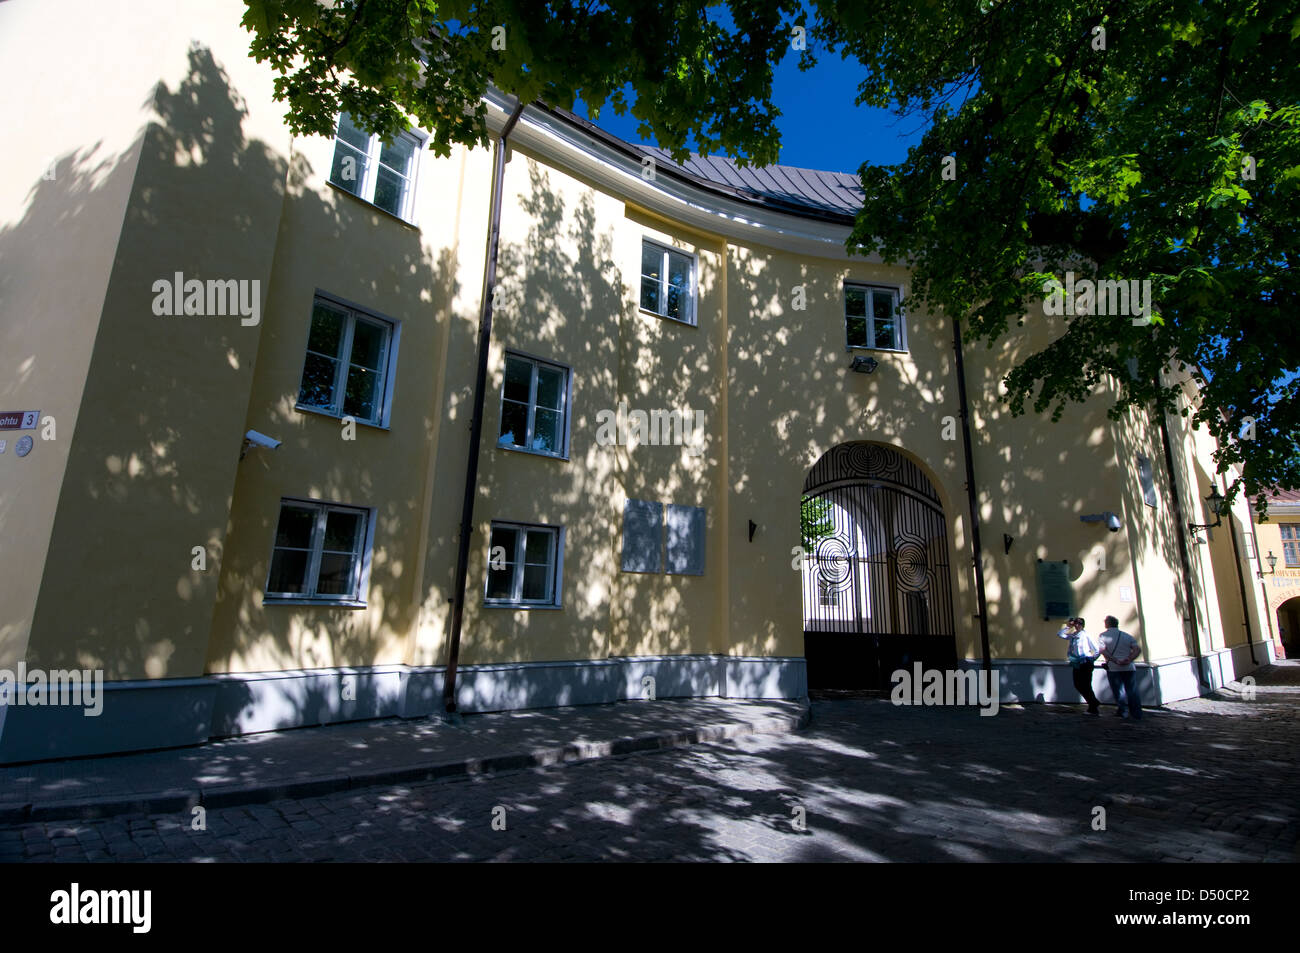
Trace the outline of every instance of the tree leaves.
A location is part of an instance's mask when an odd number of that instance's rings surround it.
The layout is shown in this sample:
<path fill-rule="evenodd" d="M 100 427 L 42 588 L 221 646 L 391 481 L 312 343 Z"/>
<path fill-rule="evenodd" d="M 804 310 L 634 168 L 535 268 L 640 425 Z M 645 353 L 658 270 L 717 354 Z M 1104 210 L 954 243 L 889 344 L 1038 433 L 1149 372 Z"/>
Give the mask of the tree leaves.
<path fill-rule="evenodd" d="M 780 144 L 773 120 L 780 114 L 771 101 L 772 66 L 790 50 L 792 26 L 803 21 L 797 0 L 725 3 L 732 26 L 725 25 L 719 2 L 677 0 L 666 5 L 645 0 L 594 4 L 564 0 L 541 4 L 527 0 L 343 0 L 328 6 L 310 0 L 247 0 L 243 24 L 253 35 L 252 54 L 278 71 L 274 95 L 288 106 L 287 121 L 294 134 L 329 134 L 340 110 L 352 113 L 361 127 L 388 138 L 411 119 L 430 132 L 433 151 L 447 155 L 453 143 L 479 144 L 487 142 L 486 112 L 481 103 L 489 83 L 527 103 L 538 99 L 568 109 L 580 98 L 596 114 L 607 102 L 620 114 L 630 109 L 647 136 L 683 159 L 691 150 L 728 152 L 740 162 L 774 163 Z"/>
<path fill-rule="evenodd" d="M 1300 75 L 1294 12 L 1281 0 L 1156 0 L 1114 5 L 1078 0 L 970 4 L 953 0 L 877 0 L 866 9 L 850 0 L 820 2 L 817 39 L 862 60 L 871 77 L 862 87 L 876 104 L 923 116 L 929 128 L 901 165 L 861 170 L 867 198 L 849 247 L 909 261 L 914 268 L 913 298 L 963 318 L 974 338 L 992 344 L 1041 306 L 1044 268 L 1097 281 L 1150 281 L 1156 303 L 1150 324 L 1138 328 L 1111 314 L 1070 315 L 1046 349 L 1023 360 L 1006 378 L 1004 398 L 1014 413 L 1051 410 L 1058 417 L 1067 403 L 1090 397 L 1095 384 L 1109 379 L 1118 394 L 1113 417 L 1130 408 L 1175 407 L 1183 392 L 1168 368 L 1205 366 L 1191 418 L 1218 438 L 1220 470 L 1240 463 L 1244 476 L 1231 487 L 1256 497 L 1270 486 L 1300 487 L 1300 403 L 1288 375 L 1300 374 L 1300 336 L 1294 332 L 1300 286 L 1295 270 L 1300 212 L 1300 177 L 1291 172 L 1300 158 Z M 935 171 L 950 153 L 960 171 L 955 181 L 940 182 Z M 1254 440 L 1239 439 L 1246 418 L 1255 420 Z"/>

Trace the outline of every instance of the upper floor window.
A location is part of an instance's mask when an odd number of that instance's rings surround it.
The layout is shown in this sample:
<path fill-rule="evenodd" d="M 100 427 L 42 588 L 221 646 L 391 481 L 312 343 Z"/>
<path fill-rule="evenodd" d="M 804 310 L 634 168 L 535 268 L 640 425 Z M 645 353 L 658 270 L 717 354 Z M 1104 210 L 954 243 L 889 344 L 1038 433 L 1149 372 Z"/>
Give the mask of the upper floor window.
<path fill-rule="evenodd" d="M 904 323 L 900 318 L 900 289 L 865 285 L 845 284 L 845 312 L 847 343 L 849 348 L 866 348 L 905 351 L 906 347 Z"/>
<path fill-rule="evenodd" d="M 1300 524 L 1285 524 L 1279 524 L 1284 552 L 1285 566 L 1289 568 L 1300 568 Z"/>
<path fill-rule="evenodd" d="M 358 422 L 386 426 L 390 399 L 390 373 L 396 349 L 394 324 L 319 295 L 315 300 L 298 400 L 298 408 L 309 408 L 340 417 L 351 416 Z"/>
<path fill-rule="evenodd" d="M 330 179 L 333 183 L 399 218 L 411 220 L 416 162 L 422 143 L 414 133 L 406 132 L 387 143 L 357 127 L 348 113 L 342 113 L 339 119 Z"/>
<path fill-rule="evenodd" d="M 288 499 L 282 500 L 266 589 L 266 600 L 310 600 L 326 602 L 361 603 L 364 599 L 369 548 L 370 512 L 360 508 Z"/>
<path fill-rule="evenodd" d="M 643 240 L 641 279 L 640 307 L 646 311 L 691 325 L 696 324 L 695 309 L 696 288 L 694 256 L 648 240 Z"/>
<path fill-rule="evenodd" d="M 561 457 L 567 454 L 569 386 L 570 373 L 568 368 L 507 352 L 498 446 Z"/>

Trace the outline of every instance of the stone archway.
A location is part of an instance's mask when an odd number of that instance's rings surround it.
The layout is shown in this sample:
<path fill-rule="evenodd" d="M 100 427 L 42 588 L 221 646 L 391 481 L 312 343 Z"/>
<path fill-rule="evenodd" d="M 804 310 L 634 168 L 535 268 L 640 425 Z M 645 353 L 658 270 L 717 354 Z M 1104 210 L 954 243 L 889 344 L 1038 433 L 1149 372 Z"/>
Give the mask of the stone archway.
<path fill-rule="evenodd" d="M 802 591 L 805 649 L 810 689 L 887 689 L 891 672 L 919 661 L 930 668 L 953 668 L 956 663 L 954 618 L 946 515 L 935 487 L 919 466 L 891 446 L 856 441 L 831 448 L 808 472 L 801 500 L 802 543 L 805 553 Z"/>

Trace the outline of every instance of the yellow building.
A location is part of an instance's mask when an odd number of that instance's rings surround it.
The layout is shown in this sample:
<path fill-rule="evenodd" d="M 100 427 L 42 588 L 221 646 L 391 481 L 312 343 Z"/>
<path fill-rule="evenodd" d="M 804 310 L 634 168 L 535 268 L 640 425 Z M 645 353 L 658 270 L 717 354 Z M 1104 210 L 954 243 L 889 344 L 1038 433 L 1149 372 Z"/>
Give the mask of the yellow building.
<path fill-rule="evenodd" d="M 1293 658 L 1300 657 L 1300 490 L 1276 490 L 1270 497 L 1266 523 L 1254 516 L 1253 537 L 1246 545 L 1254 560 L 1258 585 L 1266 597 L 1272 637 L 1279 656 Z"/>
<path fill-rule="evenodd" d="M 7 120 L 14 143 L 0 158 L 0 406 L 37 415 L 0 434 L 0 671 L 103 673 L 102 712 L 38 703 L 0 705 L 0 762 L 186 744 L 232 734 L 363 718 L 426 715 L 442 709 L 475 395 L 484 397 L 455 698 L 462 712 L 675 696 L 803 697 L 811 687 L 878 687 L 898 665 L 996 667 L 1004 700 L 1076 701 L 1057 628 L 1065 615 L 1114 616 L 1142 642 L 1145 701 L 1192 697 L 1270 660 L 1267 607 L 1242 542 L 1245 504 L 1207 531 L 1213 447 L 1179 417 L 1107 419 L 1108 388 L 1054 424 L 1045 417 L 1010 418 L 997 395 L 1012 362 L 1050 340 L 1061 319 L 1034 313 L 996 349 L 961 346 L 948 317 L 911 306 L 906 268 L 844 252 L 860 190 L 850 176 L 783 168 L 743 171 L 714 158 L 678 165 L 561 112 L 530 104 L 510 130 L 503 157 L 496 281 L 485 291 L 496 150 L 458 148 L 443 159 L 422 148 L 421 132 L 384 145 L 341 120 L 335 139 L 291 137 L 271 96 L 272 75 L 249 59 L 239 3 L 71 2 L 0 4 L 0 84 L 33 91 Z M 484 389 L 476 389 L 479 324 L 489 300 L 493 317 Z M 491 96 L 492 135 L 502 134 L 513 104 Z"/>

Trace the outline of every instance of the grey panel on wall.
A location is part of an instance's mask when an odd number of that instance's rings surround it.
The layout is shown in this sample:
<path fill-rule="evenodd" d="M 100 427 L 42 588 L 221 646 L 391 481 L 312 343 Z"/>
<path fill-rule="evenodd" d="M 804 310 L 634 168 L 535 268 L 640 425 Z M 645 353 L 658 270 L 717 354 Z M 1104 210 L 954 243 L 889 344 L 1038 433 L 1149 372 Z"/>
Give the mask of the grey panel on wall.
<path fill-rule="evenodd" d="M 626 572 L 662 572 L 663 507 L 662 503 L 628 499 L 625 504 L 623 535 L 622 570 Z"/>
<path fill-rule="evenodd" d="M 705 563 L 705 544 L 706 512 L 704 508 L 669 504 L 667 510 L 667 573 L 703 575 Z"/>
<path fill-rule="evenodd" d="M 1157 507 L 1157 496 L 1154 483 L 1151 459 L 1144 455 L 1140 454 L 1137 456 L 1139 477 L 1143 494 L 1144 501 L 1148 506 Z"/>

